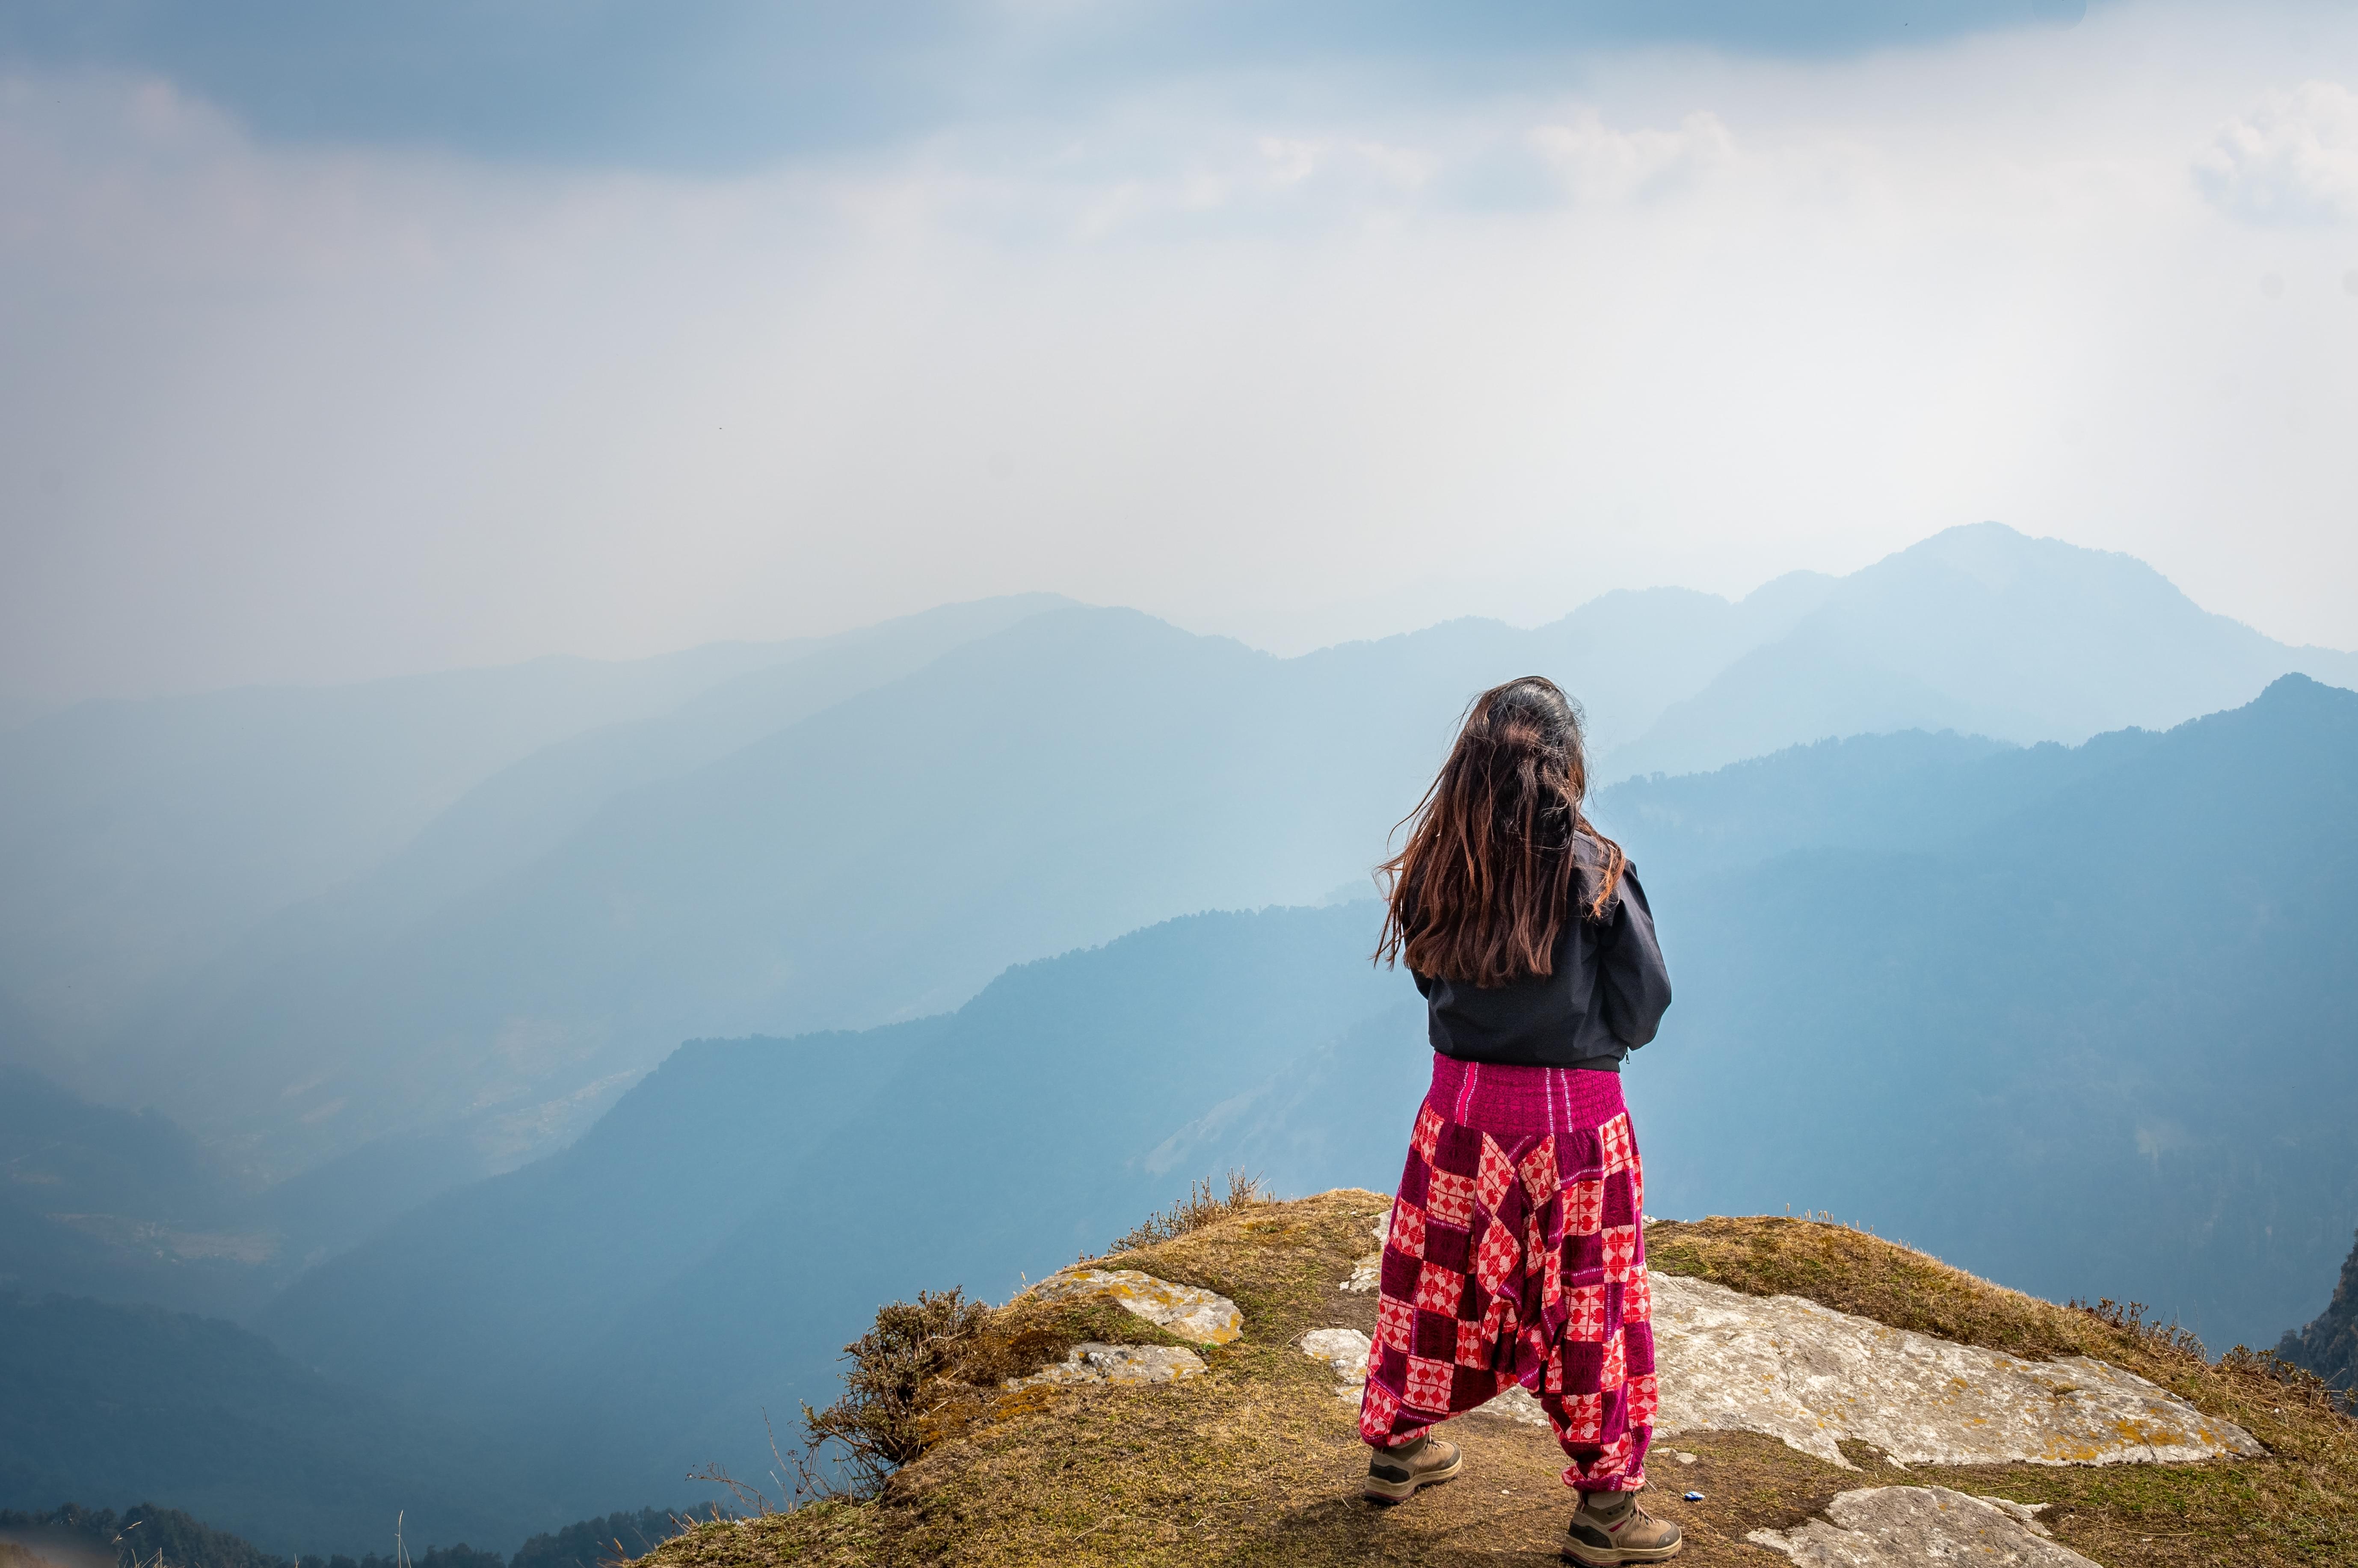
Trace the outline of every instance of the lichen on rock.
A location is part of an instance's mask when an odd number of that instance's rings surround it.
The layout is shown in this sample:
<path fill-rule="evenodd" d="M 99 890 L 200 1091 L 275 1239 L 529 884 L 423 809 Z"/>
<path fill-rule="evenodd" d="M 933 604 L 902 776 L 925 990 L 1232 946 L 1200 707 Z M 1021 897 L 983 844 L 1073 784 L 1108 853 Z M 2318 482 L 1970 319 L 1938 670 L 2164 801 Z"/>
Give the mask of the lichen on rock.
<path fill-rule="evenodd" d="M 1165 1383 L 1204 1373 L 1208 1368 L 1193 1350 L 1176 1346 L 1110 1345 L 1087 1341 L 1070 1350 L 1065 1360 L 1030 1376 L 1008 1379 L 1005 1385 L 1010 1390 L 1036 1385 L 1081 1384 L 1128 1385 Z"/>
<path fill-rule="evenodd" d="M 1067 1271 L 1041 1282 L 1029 1294 L 1043 1302 L 1075 1300 L 1096 1296 L 1103 1296 L 1177 1337 L 1203 1345 L 1227 1345 L 1243 1334 L 1243 1315 L 1233 1301 L 1206 1289 L 1173 1283 L 1136 1271 L 1085 1268 Z"/>

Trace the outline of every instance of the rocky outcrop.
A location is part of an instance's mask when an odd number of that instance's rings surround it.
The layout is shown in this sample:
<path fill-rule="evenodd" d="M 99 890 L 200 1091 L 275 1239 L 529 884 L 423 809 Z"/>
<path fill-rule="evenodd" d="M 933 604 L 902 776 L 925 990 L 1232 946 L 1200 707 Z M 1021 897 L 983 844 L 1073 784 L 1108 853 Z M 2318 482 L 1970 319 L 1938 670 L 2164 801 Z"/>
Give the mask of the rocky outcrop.
<path fill-rule="evenodd" d="M 1810 1568 L 1914 1568 L 1926 1563 L 1976 1563 L 2033 1568 L 2096 1568 L 2091 1559 L 2054 1542 L 2035 1517 L 2040 1507 L 1957 1492 L 1947 1487 L 1893 1487 L 1841 1492 L 1827 1504 L 1823 1516 L 1787 1530 L 1753 1530 L 1746 1539 Z"/>
<path fill-rule="evenodd" d="M 1650 1273 L 1660 1395 L 1659 1433 L 1753 1431 L 1841 1468 L 1855 1468 L 1838 1446 L 1845 1438 L 1872 1444 L 1898 1465 L 2080 1465 L 2188 1461 L 2265 1452 L 2241 1426 L 2204 1415 L 2181 1398 L 2136 1376 L 2088 1357 L 2037 1362 L 1889 1326 L 1790 1296 L 1754 1297 L 1702 1280 Z M 1356 1400 L 1365 1380 L 1368 1336 L 1350 1328 L 1323 1328 L 1301 1336 L 1302 1350 L 1336 1367 L 1340 1397 Z M 1545 1412 L 1529 1391 L 1512 1387 L 1491 1402 L 1491 1411 L 1528 1424 L 1546 1425 Z"/>
<path fill-rule="evenodd" d="M 1662 1431 L 1750 1431 L 1770 1435 L 1833 1465 L 1851 1468 L 1837 1444 L 1844 1438 L 1873 1444 L 1898 1463 L 2089 1465 L 2190 1461 L 2265 1452 L 2250 1433 L 2130 1373 L 2083 1357 L 2036 1363 L 1855 1317 L 1792 1296 L 1758 1297 L 1693 1278 L 1654 1273 L 1652 1285 Z"/>
<path fill-rule="evenodd" d="M 1087 1341 L 1070 1350 L 1065 1360 L 1030 1376 L 1007 1380 L 1010 1390 L 1037 1385 L 1068 1385 L 1082 1384 L 1130 1385 L 1165 1383 L 1204 1373 L 1207 1366 L 1196 1353 L 1180 1346 L 1118 1346 Z"/>
<path fill-rule="evenodd" d="M 2277 1355 L 2324 1379 L 2331 1387 L 2358 1390 L 2358 1244 L 2344 1263 L 2329 1305 L 2320 1316 L 2301 1329 L 2288 1332 L 2277 1347 Z"/>
<path fill-rule="evenodd" d="M 1687 1561 L 1861 1568 L 1932 1563 L 2071 1568 L 2156 1561 L 2157 1524 L 2169 1521 L 2169 1560 L 2204 1558 L 2195 1527 L 2240 1563 L 2358 1562 L 2358 1474 L 2346 1418 L 2251 1357 L 2214 1364 L 2132 1325 L 2022 1296 L 1865 1233 L 1802 1220 L 1732 1217 L 1649 1228 L 1664 1410 L 1648 1508 L 1688 1531 Z M 1379 1313 L 1370 1294 L 1343 1288 L 1365 1260 L 1384 1195 L 1349 1190 L 1247 1207 L 1109 1260 L 1126 1269 L 1076 1267 L 976 1324 L 973 1340 L 922 1393 L 927 1445 L 873 1500 L 832 1502 L 761 1519 L 708 1521 L 657 1550 L 652 1568 L 873 1567 L 916 1563 L 977 1568 L 1020 1561 L 1101 1568 L 1219 1563 L 1552 1561 L 1563 1535 L 1563 1456 L 1530 1392 L 1515 1389 L 1451 1428 L 1468 1466 L 1461 1481 L 1387 1510 L 1354 1503 L 1367 1465 L 1354 1404 Z M 2208 1462 L 2115 1466 L 2201 1449 Z M 1217 1352 L 1193 1334 L 1238 1331 Z M 1920 1466 L 1911 1453 L 1969 1460 Z"/>
<path fill-rule="evenodd" d="M 1331 1365 L 1338 1376 L 1337 1395 L 1357 1401 L 1365 1384 L 1371 1342 L 1368 1335 L 1354 1328 L 1321 1328 L 1306 1333 L 1298 1344 L 1305 1355 Z"/>
<path fill-rule="evenodd" d="M 1238 1338 L 1243 1331 L 1243 1316 L 1235 1303 L 1208 1290 L 1173 1283 L 1136 1271 L 1087 1269 L 1070 1270 L 1043 1281 L 1028 1293 L 1037 1300 L 1047 1303 L 1103 1296 L 1177 1337 L 1200 1345 L 1225 1345 Z"/>
<path fill-rule="evenodd" d="M 1055 1303 L 1104 1298 L 1177 1337 L 1206 1347 L 1231 1343 L 1243 1333 L 1243 1315 L 1234 1302 L 1207 1289 L 1174 1283 L 1137 1271 L 1078 1268 L 1056 1274 L 1024 1293 L 1035 1302 Z M 1196 1352 L 1181 1346 L 1116 1345 L 1089 1341 L 1075 1346 L 1064 1359 L 1030 1375 L 1007 1379 L 1003 1386 L 1011 1390 L 1043 1385 L 1135 1385 L 1168 1383 L 1206 1373 L 1207 1365 Z"/>

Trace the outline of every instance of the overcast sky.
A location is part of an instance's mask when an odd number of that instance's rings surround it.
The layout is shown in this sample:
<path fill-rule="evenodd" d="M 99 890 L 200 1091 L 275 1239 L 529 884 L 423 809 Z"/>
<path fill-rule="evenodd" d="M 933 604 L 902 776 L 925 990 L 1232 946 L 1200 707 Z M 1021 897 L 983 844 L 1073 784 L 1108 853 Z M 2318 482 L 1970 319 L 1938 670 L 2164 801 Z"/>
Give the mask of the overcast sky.
<path fill-rule="evenodd" d="M 1987 519 L 2147 558 L 2205 604 L 2291 642 L 2358 643 L 2358 7 L 2309 4 L 1597 5 L 1177 4 L 1046 0 L 959 5 L 135 3 L 0 2 L 0 697 L 135 694 L 263 681 L 346 679 L 567 652 L 608 656 L 836 630 L 957 598 L 1044 588 L 1288 651 L 1476 611 L 1535 623 L 1609 589 L 1675 582 L 1735 596 L 1795 567 L 1847 571 L 1949 524 Z"/>

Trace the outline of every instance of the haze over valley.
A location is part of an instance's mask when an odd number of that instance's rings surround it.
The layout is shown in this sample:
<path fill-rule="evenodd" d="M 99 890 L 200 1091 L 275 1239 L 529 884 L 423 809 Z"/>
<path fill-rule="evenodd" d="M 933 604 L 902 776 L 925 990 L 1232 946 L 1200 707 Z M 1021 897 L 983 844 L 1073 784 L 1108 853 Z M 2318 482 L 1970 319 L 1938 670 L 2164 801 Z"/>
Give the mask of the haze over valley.
<path fill-rule="evenodd" d="M 1248 1168 L 1286 1191 L 1390 1184 L 1365 1133 L 1412 1102 L 1422 1072 L 1422 1008 L 1403 977 L 1372 968 L 1374 865 L 1475 688 L 1536 669 L 1584 697 L 1599 761 L 1595 816 L 1627 846 L 1653 894 L 1680 1002 L 1628 1075 L 1663 1215 L 1825 1209 L 2047 1296 L 2135 1293 L 2217 1345 L 2269 1342 L 2317 1314 L 2358 1216 L 2342 1130 L 2358 1095 L 2349 1063 L 2358 656 L 2282 645 L 2205 611 L 2142 564 L 1983 524 L 1948 531 L 1847 579 L 1790 575 L 1738 602 L 1673 589 L 1607 595 L 1536 629 L 1472 620 L 1288 658 L 1048 596 L 959 605 L 812 644 L 715 649 L 640 668 L 552 664 L 377 686 L 74 708 L 5 732 L 10 1066 L 1 1223 L 20 1379 L 59 1343 L 194 1410 L 266 1396 L 339 1438 L 301 1509 L 276 1481 L 199 1482 L 187 1459 L 83 1436 L 115 1490 L 151 1488 L 267 1544 L 366 1543 L 370 1470 L 400 1469 L 424 1528 L 492 1544 L 681 1489 L 686 1467 L 760 1460 L 760 1411 L 824 1402 L 837 1355 L 879 1301 L 957 1282 L 992 1298 L 1104 1242 L 1206 1171 Z M 236 1381 L 156 1379 L 162 1308 L 215 1319 L 171 1334 L 264 1368 Z M 421 1421 L 473 1460 L 428 1471 L 400 1456 Z M 183 842 L 253 871 L 239 882 L 154 850 Z M 302 812 L 254 807 L 271 777 L 300 778 Z M 77 1471 L 22 1459 L 26 1506 Z M 58 1318 L 42 1292 L 115 1304 Z M 543 727 L 519 741 L 502 716 L 521 701 Z M 2222 1202 L 2266 1217 L 2259 1227 L 2220 1225 Z M 132 1001 L 77 1007 L 83 986 Z M 42 918 L 69 888 L 79 917 Z"/>

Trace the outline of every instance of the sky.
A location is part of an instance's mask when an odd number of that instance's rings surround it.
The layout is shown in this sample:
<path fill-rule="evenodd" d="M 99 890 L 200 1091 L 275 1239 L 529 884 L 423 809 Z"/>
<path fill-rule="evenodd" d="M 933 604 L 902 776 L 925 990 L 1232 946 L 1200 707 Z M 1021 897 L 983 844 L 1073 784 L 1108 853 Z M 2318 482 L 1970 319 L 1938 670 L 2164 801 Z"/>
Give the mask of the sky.
<path fill-rule="evenodd" d="M 373 676 L 565 654 L 628 658 L 711 641 L 813 635 L 982 594 L 1048 589 L 1288 652 L 1474 612 L 1536 624 L 1611 589 L 1677 584 L 1736 596 L 1789 569 L 1853 570 L 1945 526 L 1987 519 L 2149 560 L 2203 604 L 2288 642 L 2358 645 L 2358 6 L 2297 3 L 1600 4 L 1027 0 L 878 6 L 707 0 L 323 6 L 289 0 L 0 0 L 0 699 L 43 701 Z"/>

